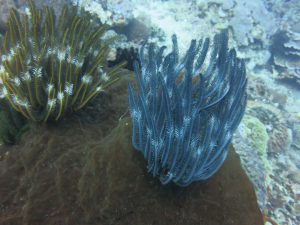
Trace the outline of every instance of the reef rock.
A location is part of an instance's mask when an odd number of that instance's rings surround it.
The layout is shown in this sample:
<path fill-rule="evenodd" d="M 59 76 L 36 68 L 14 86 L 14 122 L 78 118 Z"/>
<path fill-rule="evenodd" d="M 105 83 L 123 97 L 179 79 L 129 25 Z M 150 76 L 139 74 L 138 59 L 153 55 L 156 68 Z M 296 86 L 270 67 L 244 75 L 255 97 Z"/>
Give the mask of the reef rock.
<path fill-rule="evenodd" d="M 272 36 L 271 42 L 270 51 L 272 55 L 273 63 L 276 69 L 279 73 L 278 79 L 300 87 L 300 73 L 299 69 L 300 63 L 300 28 L 299 24 L 300 14 L 300 2 L 296 0 L 285 1 L 275 0 L 276 1 L 267 0 L 269 8 L 276 16 L 279 20 L 278 30 Z"/>
<path fill-rule="evenodd" d="M 259 119 L 266 127 L 269 136 L 268 147 L 268 152 L 270 155 L 279 153 L 283 151 L 287 151 L 291 145 L 292 139 L 292 133 L 288 126 L 288 123 L 285 117 L 283 116 L 281 111 L 275 107 L 271 105 L 253 101 L 248 101 L 248 108 L 246 113 Z"/>
<path fill-rule="evenodd" d="M 25 12 L 25 8 L 27 7 L 27 1 L 25 0 L 0 0 L 0 33 L 5 33 L 6 27 L 6 22 L 10 12 L 10 8 L 14 8 L 21 12 Z M 56 14 L 58 16 L 60 11 L 63 7 L 65 3 L 66 4 L 70 1 L 66 0 L 34 0 L 34 2 L 38 8 L 42 8 L 40 7 L 45 6 L 53 7 Z"/>
<path fill-rule="evenodd" d="M 159 181 L 148 174 L 145 161 L 140 153 L 134 150 L 131 143 L 131 124 L 129 118 L 125 118 L 127 109 L 127 85 L 128 79 L 125 77 L 108 91 L 113 94 L 108 98 L 104 97 L 106 103 L 102 105 L 102 114 L 93 112 L 89 115 L 101 117 L 93 119 L 81 117 L 89 111 L 97 110 L 103 100 L 99 100 L 96 108 L 92 106 L 81 114 L 79 113 L 57 124 L 49 124 L 42 126 L 35 126 L 23 136 L 21 143 L 17 146 L 0 146 L 0 224 L 4 225 L 13 224 L 47 225 L 60 224 L 127 225 L 154 224 L 167 225 L 194 224 L 217 225 L 234 225 L 238 224 L 249 225 L 258 225 L 263 224 L 263 220 L 252 185 L 241 166 L 239 158 L 232 148 L 224 164 L 217 174 L 205 182 L 195 182 L 186 188 L 182 188 L 172 185 L 162 186 Z"/>
<path fill-rule="evenodd" d="M 13 7 L 15 7 L 15 2 L 12 0 L 0 0 L 0 33 L 4 33 L 5 31 L 5 24 L 7 19 L 9 15 L 9 9 Z"/>
<path fill-rule="evenodd" d="M 69 4 L 70 2 L 70 0 L 34 0 L 34 2 L 37 8 L 43 8 L 47 6 L 53 8 L 56 15 L 58 16 L 60 13 L 60 12 L 64 5 Z M 12 1 L 15 2 L 17 9 L 23 10 L 24 8 L 28 7 L 28 1 L 26 0 L 16 0 Z"/>
<path fill-rule="evenodd" d="M 272 39 L 272 43 L 270 49 L 272 56 L 272 60 L 275 67 L 279 72 L 278 79 L 288 82 L 291 84 L 296 84 L 300 87 L 300 73 L 299 69 L 300 65 L 300 36 L 298 33 L 298 37 L 292 33 L 292 29 L 285 31 L 280 30 L 273 35 Z"/>

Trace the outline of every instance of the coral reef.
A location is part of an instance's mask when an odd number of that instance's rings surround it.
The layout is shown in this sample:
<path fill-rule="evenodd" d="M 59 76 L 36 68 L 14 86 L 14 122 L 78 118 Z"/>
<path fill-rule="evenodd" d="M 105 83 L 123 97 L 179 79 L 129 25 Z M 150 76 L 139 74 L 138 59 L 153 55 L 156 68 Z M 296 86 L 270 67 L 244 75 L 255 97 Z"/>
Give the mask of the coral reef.
<path fill-rule="evenodd" d="M 241 0 L 235 3 L 235 7 L 232 7 L 231 11 L 233 16 L 229 19 L 230 21 L 229 23 L 234 31 L 234 35 L 236 40 L 238 44 L 243 46 L 247 46 L 251 44 L 259 43 L 263 45 L 268 45 L 268 36 L 274 33 L 277 22 L 270 12 L 268 10 L 266 6 L 264 1 L 253 1 Z M 216 1 L 221 3 L 224 1 Z M 265 19 L 260 19 L 263 17 Z"/>
<path fill-rule="evenodd" d="M 95 123 L 86 123 L 72 115 L 54 126 L 50 123 L 32 129 L 23 135 L 20 145 L 10 146 L 0 146 L 0 225 L 51 225 L 55 224 L 74 225 L 84 225 L 88 224 L 99 225 L 139 225 L 143 224 L 178 225 L 192 224 L 227 225 L 237 224 L 250 225 L 263 225 L 263 219 L 258 207 L 252 184 L 241 167 L 238 155 L 231 148 L 221 170 L 212 178 L 205 183 L 196 182 L 185 188 L 181 188 L 174 185 L 163 186 L 149 175 L 145 169 L 145 162 L 142 156 L 132 148 L 131 139 L 132 130 L 130 118 L 119 119 L 127 110 L 127 84 L 130 79 L 122 77 L 120 81 L 109 87 L 108 92 L 112 94 L 112 100 L 105 110 L 110 113 L 105 116 L 98 114 L 102 119 L 95 118 Z"/>
<path fill-rule="evenodd" d="M 231 45 L 238 47 L 238 55 L 245 59 L 248 77 L 248 96 L 251 101 L 249 105 L 255 107 L 259 111 L 271 112 L 270 117 L 259 114 L 258 121 L 265 126 L 269 137 L 270 147 L 274 146 L 275 151 L 268 151 L 268 163 L 272 166 L 272 171 L 267 171 L 268 166 L 255 151 L 251 136 L 250 130 L 241 123 L 238 133 L 232 140 L 236 143 L 235 148 L 241 157 L 243 165 L 254 185 L 256 190 L 260 207 L 268 218 L 272 217 L 278 224 L 291 225 L 300 223 L 299 187 L 300 183 L 296 174 L 300 167 L 299 148 L 299 129 L 298 125 L 300 116 L 299 89 L 295 91 L 295 86 L 299 86 L 299 59 L 299 19 L 300 0 L 275 0 L 233 1 L 211 0 L 207 1 L 199 0 L 189 0 L 185 1 L 177 0 L 168 1 L 156 0 L 70 0 L 61 1 L 53 0 L 40 1 L 34 0 L 38 7 L 50 4 L 54 7 L 55 14 L 59 15 L 65 1 L 82 6 L 89 12 L 96 13 L 103 22 L 117 26 L 120 32 L 125 32 L 120 40 L 114 47 L 130 48 L 132 46 L 136 47 L 141 42 L 140 38 L 149 38 L 160 46 L 169 44 L 168 39 L 175 31 L 181 41 L 178 49 L 186 49 L 190 39 L 205 35 L 213 35 L 219 30 L 230 26 Z M 90 124 L 99 122 L 112 112 L 105 109 L 111 102 L 112 98 L 110 94 L 106 93 L 97 96 L 81 110 L 75 112 L 75 116 Z M 8 16 L 9 8 L 14 7 L 19 12 L 28 12 L 23 0 L 0 0 L 0 33 L 4 33 L 6 29 L 4 24 Z M 147 27 L 149 31 L 143 29 L 142 35 L 134 36 L 123 29 L 137 23 L 129 23 L 136 20 L 144 24 L 136 27 Z M 251 112 L 247 115 L 256 118 L 257 112 Z M 290 146 L 290 129 L 293 133 L 293 140 Z M 273 177 L 270 182 L 266 178 L 269 174 Z M 276 137 L 285 142 L 277 143 Z M 240 137 L 242 132 L 246 136 Z M 99 112 L 101 116 L 95 117 Z M 137 34 L 136 30 L 130 28 Z M 271 190 L 267 193 L 266 189 Z"/>
<path fill-rule="evenodd" d="M 12 9 L 7 24 L 7 32 L 5 36 L 1 50 L 0 71 L 0 80 L 1 96 L 5 98 L 15 110 L 19 112 L 29 120 L 36 121 L 59 120 L 66 112 L 75 111 L 85 106 L 89 101 L 93 99 L 107 87 L 117 80 L 116 76 L 120 65 L 119 65 L 108 71 L 104 69 L 109 40 L 100 40 L 107 27 L 102 24 L 96 19 L 86 12 L 80 11 L 75 7 L 69 8 L 66 5 L 62 10 L 60 17 L 56 21 L 53 9 L 46 7 L 43 15 L 42 10 L 36 8 L 33 2 L 29 0 L 30 10 L 28 15 L 19 15 L 15 9 Z"/>
<path fill-rule="evenodd" d="M 265 126 L 269 136 L 268 149 L 268 154 L 278 154 L 288 149 L 291 143 L 292 139 L 292 135 L 287 123 L 287 122 L 281 114 L 280 110 L 273 106 L 259 103 L 252 101 L 248 101 L 248 105 L 249 109 L 247 109 L 247 113 L 259 119 Z"/>
<path fill-rule="evenodd" d="M 278 29 L 272 36 L 270 47 L 270 51 L 272 54 L 272 63 L 276 69 L 279 73 L 276 78 L 282 81 L 286 82 L 300 88 L 300 73 L 299 69 L 300 65 L 300 28 L 299 24 L 300 16 L 300 5 L 299 1 L 294 0 L 290 1 L 281 1 L 277 0 L 273 1 L 267 0 L 270 10 L 279 18 L 280 18 L 279 22 Z"/>
<path fill-rule="evenodd" d="M 293 147 L 294 146 L 298 149 L 300 149 L 300 125 L 299 123 L 295 123 L 297 124 L 294 124 L 293 140 L 293 141 L 292 145 L 293 143 Z"/>
<path fill-rule="evenodd" d="M 300 1 L 296 0 L 283 1 L 279 0 L 232 1 L 212 0 L 207 1 L 199 0 L 184 1 L 176 0 L 169 1 L 153 0 L 146 0 L 142 2 L 138 0 L 75 0 L 87 9 L 92 3 L 106 11 L 112 16 L 108 17 L 112 24 L 126 25 L 130 19 L 136 19 L 144 23 L 151 30 L 159 31 L 149 38 L 160 46 L 170 46 L 168 39 L 174 32 L 181 41 L 179 49 L 186 49 L 190 39 L 206 35 L 213 35 L 219 30 L 230 26 L 231 45 L 238 47 L 238 56 L 244 58 L 246 63 L 248 79 L 248 95 L 253 104 L 259 106 L 259 110 L 270 111 L 272 116 L 264 122 L 262 117 L 257 118 L 266 127 L 269 138 L 270 147 L 275 150 L 268 152 L 268 162 L 274 170 L 266 171 L 268 166 L 257 153 L 249 136 L 236 135 L 233 140 L 238 143 L 235 147 L 241 157 L 244 167 L 254 184 L 262 211 L 267 208 L 270 217 L 280 225 L 291 225 L 300 223 L 299 209 L 299 198 L 290 191 L 293 187 L 296 194 L 299 183 L 290 184 L 291 180 L 285 174 L 290 172 L 288 165 L 299 169 L 299 151 L 296 147 L 297 143 L 297 128 L 295 124 L 299 123 L 300 114 L 299 91 L 295 86 L 299 86 L 297 82 L 298 78 L 296 67 L 297 63 L 295 55 L 299 54 L 299 29 Z M 280 32 L 287 36 L 287 41 L 273 42 Z M 278 196 L 274 198 L 265 198 L 267 189 L 272 189 L 271 195 Z M 279 179 L 268 183 L 268 173 Z M 126 43 L 126 36 L 122 45 L 132 45 L 136 43 Z M 275 47 L 283 47 L 284 51 L 278 52 Z M 280 163 L 279 158 L 286 158 L 285 163 Z M 278 144 L 276 137 L 284 141 Z M 291 146 L 291 132 L 293 132 L 293 141 Z M 248 116 L 256 117 L 254 113 Z M 241 125 L 241 130 L 245 126 Z"/>
<path fill-rule="evenodd" d="M 6 23 L 8 16 L 9 18 L 9 13 L 11 8 L 15 8 L 18 12 L 20 12 L 24 13 L 26 9 L 26 5 L 28 1 L 29 0 L 0 0 L 0 33 L 5 33 L 6 27 Z M 70 0 L 36 0 L 34 1 L 37 7 L 39 7 L 52 6 L 56 15 L 59 15 L 61 10 L 65 4 L 70 3 Z"/>
<path fill-rule="evenodd" d="M 286 89 L 286 88 L 280 86 L 276 87 L 274 83 L 276 83 L 272 79 L 264 77 L 255 77 L 250 75 L 252 74 L 247 74 L 249 75 L 248 80 L 247 90 L 248 98 L 249 100 L 259 102 L 264 104 L 273 106 L 281 110 L 286 110 L 289 106 L 292 100 L 291 95 L 292 97 L 291 91 Z"/>
<path fill-rule="evenodd" d="M 296 177 L 300 166 L 299 161 L 300 161 L 299 152 L 291 147 L 295 141 L 292 137 L 290 123 L 287 115 L 282 113 L 283 112 L 268 102 L 263 103 L 259 101 L 253 101 L 249 100 L 247 104 L 248 108 L 245 116 L 233 139 L 233 145 L 240 156 L 243 165 L 255 187 L 260 207 L 266 217 L 275 221 L 279 224 L 296 224 L 299 214 L 297 212 L 300 206 L 297 199 L 298 187 L 300 180 L 290 178 Z M 261 132 L 257 134 L 256 140 L 253 140 L 252 133 L 249 127 L 248 117 L 256 123 L 252 125 L 260 126 Z M 261 144 L 261 140 L 264 140 L 263 146 L 266 147 L 264 154 L 260 154 L 255 146 Z M 271 90 L 267 90 L 264 93 L 268 96 Z M 265 135 L 267 132 L 267 138 Z"/>
<path fill-rule="evenodd" d="M 243 115 L 246 104 L 246 98 L 245 89 L 246 85 L 245 66 L 243 60 L 238 59 L 234 50 L 228 50 L 228 35 L 226 30 L 214 37 L 214 47 L 211 53 L 209 64 L 207 68 L 203 66 L 209 46 L 209 39 L 197 42 L 193 40 L 183 60 L 179 60 L 178 48 L 176 36 L 173 36 L 173 51 L 164 58 L 163 54 L 165 47 L 155 50 L 155 45 L 151 43 L 148 49 L 148 57 L 144 56 L 145 47 L 141 48 L 139 56 L 141 67 L 135 64 L 135 75 L 139 89 L 139 95 L 135 94 L 131 85 L 129 83 L 129 97 L 130 109 L 133 122 L 133 144 L 136 149 L 142 152 L 148 163 L 148 171 L 154 176 L 158 176 L 163 185 L 173 181 L 178 185 L 185 186 L 196 180 L 204 180 L 209 178 L 220 168 L 226 157 L 231 138 Z"/>
<path fill-rule="evenodd" d="M 300 65 L 300 34 L 297 38 L 291 35 L 286 31 L 278 30 L 272 37 L 272 42 L 270 48 L 272 55 L 272 62 L 275 66 L 275 68 L 279 71 L 279 75 L 277 79 L 288 82 L 291 84 L 295 84 L 300 88 L 300 73 L 299 69 Z"/>
<path fill-rule="evenodd" d="M 251 137 L 251 140 L 252 144 L 257 151 L 258 155 L 263 156 L 266 158 L 267 153 L 268 141 L 269 137 L 264 124 L 258 119 L 249 115 L 245 115 L 242 121 L 242 122 L 248 130 L 245 132 L 247 132 L 247 136 Z"/>

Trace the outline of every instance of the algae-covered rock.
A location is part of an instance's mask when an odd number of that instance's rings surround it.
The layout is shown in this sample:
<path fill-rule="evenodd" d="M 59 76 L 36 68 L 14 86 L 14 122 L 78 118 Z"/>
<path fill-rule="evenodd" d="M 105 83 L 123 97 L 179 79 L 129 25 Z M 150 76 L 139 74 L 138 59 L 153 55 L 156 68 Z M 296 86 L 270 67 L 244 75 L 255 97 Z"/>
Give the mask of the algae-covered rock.
<path fill-rule="evenodd" d="M 300 124 L 295 124 L 294 126 L 293 145 L 294 146 L 299 149 L 300 149 Z"/>
<path fill-rule="evenodd" d="M 257 151 L 258 155 L 262 156 L 266 156 L 267 149 L 268 145 L 268 139 L 269 141 L 268 133 L 267 133 L 265 125 L 258 119 L 255 117 L 249 115 L 245 115 L 242 121 L 246 127 L 246 132 L 248 136 L 251 140 L 250 142 L 254 147 Z"/>
<path fill-rule="evenodd" d="M 36 127 L 25 133 L 19 146 L 0 146 L 0 225 L 51 225 L 56 224 L 71 225 L 139 225 L 144 224 L 175 225 L 199 224 L 212 225 L 231 225 L 235 224 L 252 225 L 258 225 L 263 224 L 263 220 L 252 185 L 242 168 L 237 154 L 231 149 L 224 164 L 217 174 L 206 182 L 196 182 L 185 188 L 181 188 L 173 185 L 162 186 L 158 180 L 150 176 L 147 172 L 146 163 L 141 154 L 133 149 L 131 141 L 131 126 L 129 118 L 121 119 L 127 110 L 127 85 L 128 79 L 123 79 L 110 89 L 108 93 L 113 93 L 105 107 L 107 114 L 99 115 L 102 120 L 96 118 L 94 123 L 87 122 L 77 115 L 58 124 L 50 124 Z"/>
<path fill-rule="evenodd" d="M 22 134 L 28 129 L 28 125 L 25 119 L 21 114 L 17 112 L 11 107 L 7 103 L 7 102 L 2 99 L 0 99 L 0 144 L 4 144 L 9 145 L 18 143 L 20 139 Z"/>
<path fill-rule="evenodd" d="M 280 110 L 274 106 L 260 102 L 252 101 L 248 101 L 247 104 L 248 110 L 245 112 L 252 116 L 258 118 L 260 122 L 264 124 L 267 129 L 268 137 L 269 135 L 268 146 L 268 154 L 273 155 L 286 151 L 289 149 L 292 139 L 291 131 L 288 125 L 287 116 Z"/>

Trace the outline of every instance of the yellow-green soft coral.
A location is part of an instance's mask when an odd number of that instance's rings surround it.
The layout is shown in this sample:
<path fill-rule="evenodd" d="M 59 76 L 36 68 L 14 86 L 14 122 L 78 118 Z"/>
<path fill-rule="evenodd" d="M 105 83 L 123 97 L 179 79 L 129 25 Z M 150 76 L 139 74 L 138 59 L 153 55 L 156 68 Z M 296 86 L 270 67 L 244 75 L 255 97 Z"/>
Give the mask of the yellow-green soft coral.
<path fill-rule="evenodd" d="M 117 80 L 116 75 L 120 65 L 109 71 L 105 71 L 104 65 L 108 49 L 108 43 L 100 39 L 106 30 L 106 26 L 94 19 L 87 13 L 79 10 L 75 7 L 69 8 L 66 6 L 62 9 L 60 17 L 56 20 L 53 9 L 47 7 L 43 10 L 37 9 L 32 1 L 28 1 L 30 9 L 28 15 L 19 15 L 15 9 L 12 9 L 7 23 L 7 30 L 0 49 L 0 97 L 8 101 L 13 108 L 22 114 L 28 119 L 34 121 L 46 121 L 52 119 L 59 120 L 66 112 L 77 110 L 83 107 L 108 86 Z"/>

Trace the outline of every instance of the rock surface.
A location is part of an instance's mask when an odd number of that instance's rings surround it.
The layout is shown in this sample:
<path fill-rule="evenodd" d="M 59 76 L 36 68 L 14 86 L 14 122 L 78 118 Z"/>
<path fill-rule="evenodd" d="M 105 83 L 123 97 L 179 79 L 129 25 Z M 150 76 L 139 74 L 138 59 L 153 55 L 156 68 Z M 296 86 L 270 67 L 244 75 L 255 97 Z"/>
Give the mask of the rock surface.
<path fill-rule="evenodd" d="M 13 8 L 17 9 L 19 12 L 24 13 L 24 10 L 27 6 L 27 1 L 25 0 L 0 0 L 0 33 L 5 33 L 6 27 L 6 22 L 9 15 L 10 9 Z M 38 8 L 42 8 L 46 6 L 53 7 L 56 14 L 56 15 L 60 15 L 60 11 L 63 7 L 63 6 L 69 2 L 69 0 L 33 0 L 34 4 L 35 3 Z"/>
<path fill-rule="evenodd" d="M 157 179 L 151 177 L 146 170 L 146 163 L 141 154 L 133 149 L 131 142 L 131 124 L 129 118 L 119 119 L 127 109 L 127 79 L 124 78 L 108 92 L 113 94 L 105 105 L 106 109 L 97 123 L 90 123 L 78 115 L 71 117 L 60 123 L 34 127 L 24 135 L 19 146 L 0 146 L 0 224 L 4 225 L 11 224 L 49 225 L 58 224 L 90 224 L 97 225 L 120 224 L 124 225 L 153 224 L 167 225 L 184 224 L 226 225 L 233 224 L 254 225 L 264 224 L 252 185 L 241 167 L 238 155 L 231 149 L 225 163 L 217 174 L 206 182 L 196 182 L 186 188 L 181 188 L 172 185 L 162 186 Z"/>
<path fill-rule="evenodd" d="M 16 7 L 15 2 L 12 0 L 0 0 L 0 33 L 4 33 L 5 31 L 5 24 L 7 19 L 9 15 L 9 12 L 10 8 L 15 7 Z"/>

